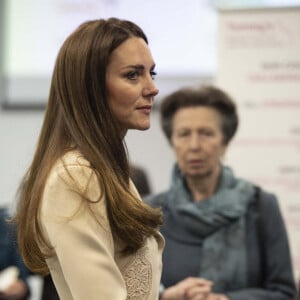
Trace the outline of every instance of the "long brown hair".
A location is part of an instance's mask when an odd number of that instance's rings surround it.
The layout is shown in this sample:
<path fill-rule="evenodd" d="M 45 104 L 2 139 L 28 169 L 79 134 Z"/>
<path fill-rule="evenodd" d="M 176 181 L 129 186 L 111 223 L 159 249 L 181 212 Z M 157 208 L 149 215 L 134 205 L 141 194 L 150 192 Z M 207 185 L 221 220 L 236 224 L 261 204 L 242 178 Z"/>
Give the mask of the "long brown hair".
<path fill-rule="evenodd" d="M 39 220 L 39 212 L 42 195 L 47 177 L 53 164 L 69 150 L 75 148 L 90 162 L 91 167 L 98 176 L 100 187 L 106 197 L 108 217 L 112 231 L 114 237 L 122 241 L 126 246 L 123 252 L 132 253 L 142 246 L 146 237 L 153 235 L 162 221 L 161 211 L 151 208 L 131 193 L 129 186 L 129 166 L 126 146 L 117 124 L 109 108 L 106 95 L 106 71 L 113 50 L 129 38 L 133 36 L 142 38 L 148 44 L 147 39 L 143 31 L 135 24 L 129 21 L 112 18 L 105 20 L 101 19 L 85 22 L 80 26 L 66 39 L 59 52 L 53 73 L 48 101 L 43 124 L 34 158 L 29 169 L 25 175 L 19 190 L 19 200 L 15 220 L 18 225 L 18 238 L 20 250 L 26 264 L 32 271 L 43 274 L 49 272 L 44 258 L 51 254 L 51 248 L 44 235 Z M 41 245 L 50 251 L 41 251 Z"/>

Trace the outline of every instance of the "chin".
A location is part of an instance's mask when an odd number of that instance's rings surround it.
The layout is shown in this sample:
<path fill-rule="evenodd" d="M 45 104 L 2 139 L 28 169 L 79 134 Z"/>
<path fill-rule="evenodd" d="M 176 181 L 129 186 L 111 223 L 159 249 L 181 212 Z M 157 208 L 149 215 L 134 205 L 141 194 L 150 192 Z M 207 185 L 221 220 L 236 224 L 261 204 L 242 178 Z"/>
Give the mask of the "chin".
<path fill-rule="evenodd" d="M 149 126 L 143 126 L 145 127 L 140 127 L 136 128 L 137 130 L 144 131 L 149 129 L 151 127 Z"/>
<path fill-rule="evenodd" d="M 188 172 L 191 177 L 204 178 L 209 177 L 211 174 L 212 173 L 208 170 L 189 170 L 189 172 Z"/>
<path fill-rule="evenodd" d="M 139 124 L 135 124 L 137 125 L 132 128 L 134 129 L 144 131 L 144 130 L 148 130 L 150 127 L 150 122 L 146 122 L 148 123 Z"/>

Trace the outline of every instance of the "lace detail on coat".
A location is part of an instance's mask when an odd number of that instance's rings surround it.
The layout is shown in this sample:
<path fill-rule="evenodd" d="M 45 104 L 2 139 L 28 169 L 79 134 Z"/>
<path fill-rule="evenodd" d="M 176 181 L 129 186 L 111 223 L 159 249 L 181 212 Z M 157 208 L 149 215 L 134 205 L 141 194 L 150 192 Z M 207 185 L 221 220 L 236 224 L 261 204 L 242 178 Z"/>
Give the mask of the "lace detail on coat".
<path fill-rule="evenodd" d="M 142 300 L 147 299 L 150 293 L 152 282 L 152 271 L 151 264 L 147 257 L 149 252 L 149 248 L 145 246 L 137 251 L 137 253 L 133 256 L 131 261 L 122 269 L 122 271 L 126 285 L 127 291 L 127 300 Z"/>

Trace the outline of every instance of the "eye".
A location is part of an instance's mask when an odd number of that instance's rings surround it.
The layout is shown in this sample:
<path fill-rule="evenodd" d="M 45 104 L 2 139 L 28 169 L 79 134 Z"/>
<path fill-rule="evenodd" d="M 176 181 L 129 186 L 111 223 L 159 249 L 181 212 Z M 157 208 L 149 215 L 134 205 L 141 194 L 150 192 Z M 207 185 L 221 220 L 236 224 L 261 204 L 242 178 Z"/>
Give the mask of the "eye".
<path fill-rule="evenodd" d="M 128 73 L 127 72 L 126 77 L 131 80 L 136 80 L 138 78 L 139 74 L 139 72 L 137 71 L 132 71 Z"/>
<path fill-rule="evenodd" d="M 204 130 L 206 131 L 203 131 L 203 134 L 207 136 L 212 136 L 213 134 L 213 132 L 208 130 Z"/>
<path fill-rule="evenodd" d="M 156 78 L 157 74 L 155 71 L 151 71 L 150 74 L 152 79 L 154 80 Z"/>
<path fill-rule="evenodd" d="M 190 135 L 190 131 L 186 130 L 181 130 L 176 132 L 175 131 L 176 136 L 181 138 L 186 137 L 188 137 Z"/>
<path fill-rule="evenodd" d="M 209 137 L 214 135 L 214 131 L 209 129 L 202 129 L 200 132 L 200 134 L 204 136 Z"/>

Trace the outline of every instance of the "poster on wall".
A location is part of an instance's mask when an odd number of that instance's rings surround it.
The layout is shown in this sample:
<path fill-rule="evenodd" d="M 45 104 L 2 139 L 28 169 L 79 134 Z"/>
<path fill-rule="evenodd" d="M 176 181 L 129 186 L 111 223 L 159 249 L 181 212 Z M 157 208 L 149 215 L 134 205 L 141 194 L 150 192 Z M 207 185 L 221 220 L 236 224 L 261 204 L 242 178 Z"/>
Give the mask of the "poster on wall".
<path fill-rule="evenodd" d="M 240 129 L 227 154 L 226 162 L 233 167 L 238 175 L 251 180 L 271 192 L 277 195 L 288 231 L 296 279 L 300 277 L 300 8 L 263 9 L 219 11 L 218 20 L 218 67 L 216 80 L 217 84 L 231 94 L 238 104 L 240 120 Z"/>

